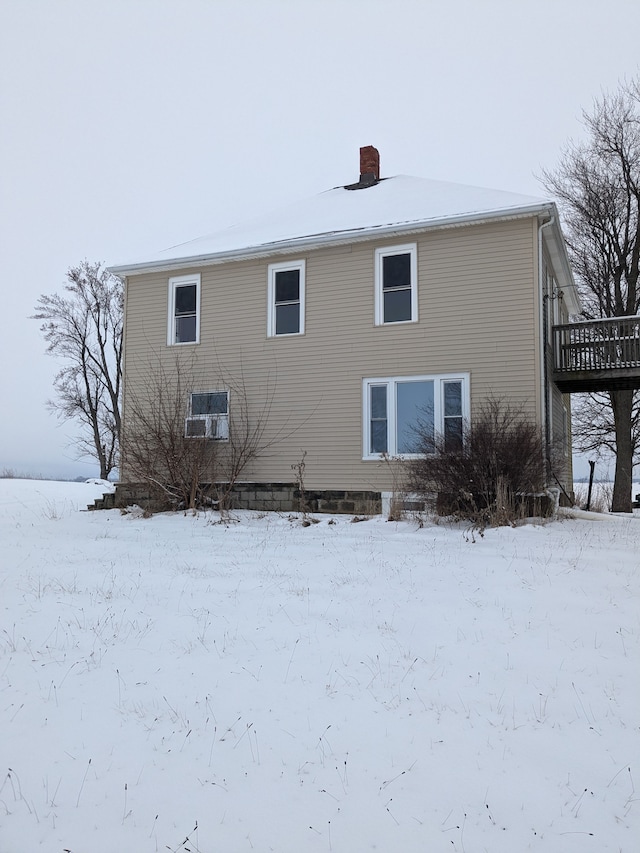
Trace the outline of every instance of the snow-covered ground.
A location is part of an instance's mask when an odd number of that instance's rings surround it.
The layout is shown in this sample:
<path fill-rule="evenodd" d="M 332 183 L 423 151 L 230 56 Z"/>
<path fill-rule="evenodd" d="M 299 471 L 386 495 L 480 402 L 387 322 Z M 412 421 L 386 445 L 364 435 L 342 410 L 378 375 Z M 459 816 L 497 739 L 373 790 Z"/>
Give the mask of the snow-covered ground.
<path fill-rule="evenodd" d="M 639 606 L 640 518 L 584 515 L 547 524 L 490 530 L 482 537 L 445 525 L 319 516 L 320 523 L 306 527 L 286 516 L 239 513 L 235 523 L 219 524 L 214 514 L 141 516 L 81 511 L 103 491 L 101 485 L 0 480 L 0 850 L 87 853 L 187 851 L 192 853 L 413 851 L 593 853 L 638 850 L 640 834 L 640 619 Z"/>

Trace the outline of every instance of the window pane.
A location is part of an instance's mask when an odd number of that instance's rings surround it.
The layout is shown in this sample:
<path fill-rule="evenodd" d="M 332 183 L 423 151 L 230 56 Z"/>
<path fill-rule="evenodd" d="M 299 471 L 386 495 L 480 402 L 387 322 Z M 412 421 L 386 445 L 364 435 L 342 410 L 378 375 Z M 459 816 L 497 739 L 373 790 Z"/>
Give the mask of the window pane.
<path fill-rule="evenodd" d="M 397 451 L 399 453 L 418 453 L 418 442 L 417 429 L 421 434 L 426 433 L 427 438 L 432 438 L 434 430 L 434 381 L 417 381 L 413 382 L 398 382 L 396 386 Z"/>
<path fill-rule="evenodd" d="M 384 453 L 388 452 L 387 433 L 387 420 L 371 420 L 371 453 Z"/>
<path fill-rule="evenodd" d="M 175 315 L 196 314 L 196 294 L 197 288 L 195 284 L 176 287 L 175 294 Z"/>
<path fill-rule="evenodd" d="M 388 452 L 387 407 L 387 385 L 379 385 L 370 387 L 370 407 L 371 411 L 370 432 L 370 453 L 383 453 Z"/>
<path fill-rule="evenodd" d="M 227 392 L 213 392 L 211 393 L 195 393 L 191 395 L 191 409 L 192 415 L 225 414 L 228 412 L 228 396 Z"/>
<path fill-rule="evenodd" d="M 300 309 L 299 304 L 292 304 L 288 305 L 276 305 L 276 327 L 275 331 L 276 335 L 287 334 L 294 334 L 299 333 L 300 329 L 299 321 Z"/>
<path fill-rule="evenodd" d="M 387 442 L 387 421 L 371 421 L 371 453 L 387 453 L 389 448 Z"/>
<path fill-rule="evenodd" d="M 406 321 L 411 321 L 411 288 L 397 291 L 384 292 L 383 296 L 384 302 L 384 322 L 388 323 Z"/>
<path fill-rule="evenodd" d="M 381 385 L 379 386 L 372 386 L 370 390 L 371 398 L 371 415 L 373 419 L 387 419 L 387 385 Z"/>
<path fill-rule="evenodd" d="M 383 289 L 402 287 L 408 287 L 411 283 L 411 254 L 387 255 L 383 257 Z"/>
<path fill-rule="evenodd" d="M 444 427 L 445 452 L 456 452 L 462 449 L 463 441 L 463 421 L 462 417 L 445 418 Z"/>
<path fill-rule="evenodd" d="M 300 271 L 297 269 L 278 272 L 275 275 L 275 303 L 294 301 L 299 301 L 299 289 Z"/>
<path fill-rule="evenodd" d="M 462 382 L 444 382 L 444 416 L 462 416 Z"/>
<path fill-rule="evenodd" d="M 176 335 L 175 339 L 176 343 L 193 342 L 196 340 L 196 317 L 194 316 L 176 317 Z"/>

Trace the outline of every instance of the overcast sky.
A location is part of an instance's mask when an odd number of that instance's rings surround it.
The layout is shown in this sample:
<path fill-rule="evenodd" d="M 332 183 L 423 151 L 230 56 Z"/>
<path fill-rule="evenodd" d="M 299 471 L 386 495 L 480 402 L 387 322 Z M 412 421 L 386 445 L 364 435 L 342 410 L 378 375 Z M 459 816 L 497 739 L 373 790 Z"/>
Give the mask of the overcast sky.
<path fill-rule="evenodd" d="M 401 173 L 497 188 L 539 196 L 545 194 L 534 175 L 557 163 L 563 144 L 582 135 L 581 112 L 600 93 L 639 73 L 640 4 L 631 0 L 361 0 L 0 0 L 0 279 L 8 308 L 1 339 L 0 469 L 51 476 L 95 476 L 97 468 L 91 461 L 78 462 L 70 444 L 74 429 L 58 423 L 45 407 L 58 364 L 46 354 L 37 321 L 28 319 L 39 295 L 63 290 L 67 268 L 85 259 L 114 263 L 138 258 L 286 203 L 357 179 L 359 146 L 378 146 L 383 176 Z"/>

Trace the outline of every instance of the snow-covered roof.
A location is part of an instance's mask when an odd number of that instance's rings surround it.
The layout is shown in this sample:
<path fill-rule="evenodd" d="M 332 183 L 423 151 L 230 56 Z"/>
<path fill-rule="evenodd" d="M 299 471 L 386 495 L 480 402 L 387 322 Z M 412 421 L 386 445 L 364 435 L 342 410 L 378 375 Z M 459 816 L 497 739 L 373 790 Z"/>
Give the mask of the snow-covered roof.
<path fill-rule="evenodd" d="M 541 212 L 553 213 L 556 207 L 548 200 L 504 191 L 401 175 L 384 179 L 369 187 L 356 190 L 338 187 L 290 205 L 271 213 L 202 237 L 171 247 L 143 260 L 110 267 L 113 272 L 123 275 L 157 269 L 177 268 L 254 257 L 323 245 L 334 244 L 369 238 L 379 234 L 393 234 L 472 221 L 531 215 Z"/>

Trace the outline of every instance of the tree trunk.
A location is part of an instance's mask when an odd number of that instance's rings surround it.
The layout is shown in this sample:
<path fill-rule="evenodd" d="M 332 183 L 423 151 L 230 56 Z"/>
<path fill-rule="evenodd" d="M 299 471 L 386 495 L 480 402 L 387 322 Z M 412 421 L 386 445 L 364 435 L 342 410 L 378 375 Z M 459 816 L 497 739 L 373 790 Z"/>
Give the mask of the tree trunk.
<path fill-rule="evenodd" d="M 631 431 L 633 396 L 633 390 L 618 390 L 610 392 L 612 406 L 614 417 L 616 444 L 616 456 L 615 475 L 612 504 L 612 512 L 632 512 L 632 501 L 631 497 L 632 489 L 633 449 Z"/>

